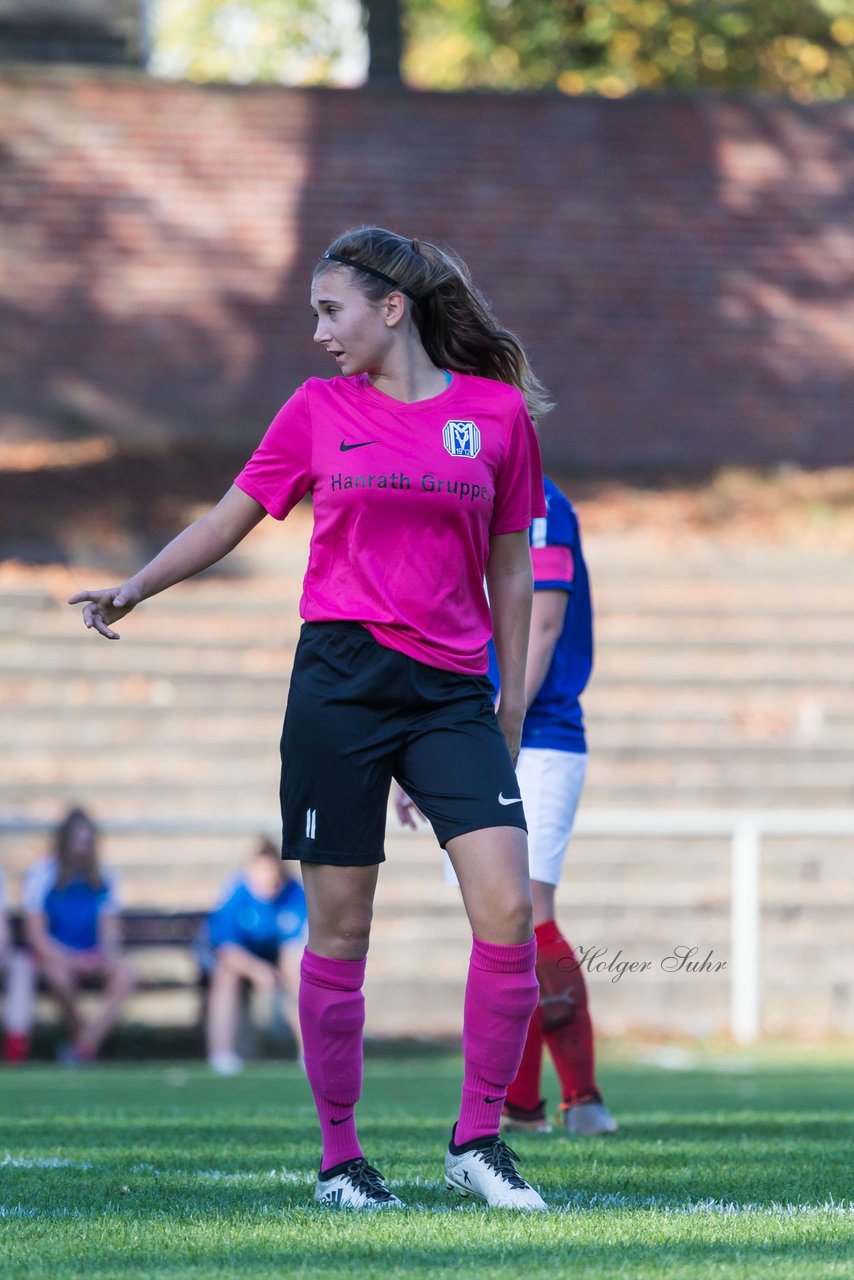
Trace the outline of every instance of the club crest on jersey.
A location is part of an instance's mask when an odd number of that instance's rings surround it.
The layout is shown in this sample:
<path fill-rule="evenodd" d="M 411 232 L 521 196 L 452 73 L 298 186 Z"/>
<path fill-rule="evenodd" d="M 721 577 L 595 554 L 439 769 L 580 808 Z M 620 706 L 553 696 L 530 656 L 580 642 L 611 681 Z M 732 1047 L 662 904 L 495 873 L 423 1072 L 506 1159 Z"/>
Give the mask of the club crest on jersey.
<path fill-rule="evenodd" d="M 445 425 L 443 432 L 443 440 L 446 451 L 453 456 L 474 458 L 478 455 L 481 445 L 481 437 L 479 429 L 472 420 L 450 420 Z"/>

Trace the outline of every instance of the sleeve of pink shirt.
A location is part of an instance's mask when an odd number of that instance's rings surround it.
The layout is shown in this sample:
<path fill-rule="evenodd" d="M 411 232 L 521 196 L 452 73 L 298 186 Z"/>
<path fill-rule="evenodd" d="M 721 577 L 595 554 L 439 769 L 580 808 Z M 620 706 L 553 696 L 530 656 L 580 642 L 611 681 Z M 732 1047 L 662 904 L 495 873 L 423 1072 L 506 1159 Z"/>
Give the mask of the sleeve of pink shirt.
<path fill-rule="evenodd" d="M 270 515 L 282 521 L 293 508 L 310 490 L 312 483 L 311 460 L 311 423 L 305 388 L 301 386 L 279 411 L 253 454 L 234 482 L 238 487 L 261 504 Z"/>
<path fill-rule="evenodd" d="M 543 475 L 539 444 L 534 426 L 523 401 L 519 408 L 509 434 L 507 449 L 496 482 L 495 503 L 490 528 L 490 536 L 526 530 L 534 518 L 546 516 L 547 511 L 544 493 Z"/>
<path fill-rule="evenodd" d="M 550 545 L 541 547 L 532 547 L 531 552 L 535 589 L 560 589 L 571 590 L 574 576 L 574 561 L 571 549 L 564 545 Z"/>

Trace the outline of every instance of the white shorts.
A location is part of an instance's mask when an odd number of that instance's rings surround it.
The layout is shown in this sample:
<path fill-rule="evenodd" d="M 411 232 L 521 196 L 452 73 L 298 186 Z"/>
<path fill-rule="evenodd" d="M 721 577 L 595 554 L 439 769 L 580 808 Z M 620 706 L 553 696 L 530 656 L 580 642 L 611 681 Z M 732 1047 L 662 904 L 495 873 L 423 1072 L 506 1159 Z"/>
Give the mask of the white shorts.
<path fill-rule="evenodd" d="M 559 883 L 576 812 L 584 784 L 588 759 L 587 754 L 542 748 L 521 748 L 516 768 L 528 830 L 530 879 L 555 886 Z M 448 883 L 457 883 L 449 858 L 445 854 L 445 878 Z"/>
<path fill-rule="evenodd" d="M 528 829 L 530 879 L 556 886 L 559 882 L 576 812 L 584 784 L 587 766 L 587 754 L 540 748 L 522 748 L 516 767 Z"/>

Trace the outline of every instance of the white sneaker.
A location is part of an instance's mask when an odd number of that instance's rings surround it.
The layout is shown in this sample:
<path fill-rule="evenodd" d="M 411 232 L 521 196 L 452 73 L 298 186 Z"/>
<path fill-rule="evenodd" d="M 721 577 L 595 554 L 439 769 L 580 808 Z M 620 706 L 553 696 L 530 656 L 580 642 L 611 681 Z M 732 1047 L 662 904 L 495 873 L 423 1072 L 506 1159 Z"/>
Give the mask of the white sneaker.
<path fill-rule="evenodd" d="M 243 1060 L 235 1053 L 228 1051 L 211 1054 L 208 1059 L 208 1064 L 211 1071 L 220 1076 L 233 1076 L 239 1074 L 243 1068 Z"/>
<path fill-rule="evenodd" d="M 319 1174 L 314 1194 L 315 1202 L 326 1207 L 366 1211 L 405 1207 L 402 1201 L 385 1187 L 382 1175 L 362 1157 L 333 1167 Z"/>
<path fill-rule="evenodd" d="M 445 1160 L 445 1181 L 447 1189 L 457 1191 L 463 1198 L 472 1197 L 485 1201 L 489 1207 L 535 1211 L 545 1211 L 547 1206 L 537 1191 L 520 1177 L 513 1162 L 520 1157 L 497 1135 L 493 1137 L 476 1139 L 457 1147 L 452 1139 Z"/>
<path fill-rule="evenodd" d="M 616 1133 L 618 1129 L 617 1123 L 600 1098 L 592 1098 L 573 1104 L 564 1103 L 559 1106 L 557 1118 L 559 1126 L 564 1127 L 569 1136 L 587 1136 L 610 1135 Z"/>

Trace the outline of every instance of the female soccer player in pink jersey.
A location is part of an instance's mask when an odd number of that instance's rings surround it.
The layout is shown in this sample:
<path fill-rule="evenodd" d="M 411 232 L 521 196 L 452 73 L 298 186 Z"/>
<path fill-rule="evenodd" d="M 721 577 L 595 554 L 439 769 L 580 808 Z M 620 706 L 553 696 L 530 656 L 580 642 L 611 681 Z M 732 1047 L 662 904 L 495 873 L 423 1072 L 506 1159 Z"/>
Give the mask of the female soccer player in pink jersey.
<path fill-rule="evenodd" d="M 304 623 L 296 652 L 282 738 L 283 857 L 301 860 L 310 932 L 301 967 L 300 1012 L 306 1070 L 318 1110 L 324 1148 L 314 1199 L 324 1204 L 361 1210 L 400 1205 L 363 1154 L 353 1117 L 362 1079 L 363 979 L 390 783 L 394 776 L 427 816 L 455 866 L 474 936 L 465 996 L 463 1100 L 445 1160 L 446 1186 L 497 1207 L 543 1210 L 545 1202 L 520 1176 L 498 1129 L 507 1088 L 516 1074 L 538 994 L 524 815 L 514 770 L 525 709 L 525 669 L 532 591 L 528 530 L 533 518 L 546 516 L 539 451 L 530 415 L 548 407 L 517 338 L 499 326 L 454 254 L 371 226 L 343 233 L 320 259 L 311 282 L 316 341 L 333 356 L 341 377 L 307 380 L 282 407 L 257 449 L 224 498 L 121 587 L 79 592 L 86 625 L 115 640 L 112 625 L 143 600 L 219 561 L 267 514 L 281 520 L 309 492 L 314 503 L 314 529 L 300 610 Z M 493 634 L 503 691 L 497 717 L 486 672 L 489 633 Z"/>

